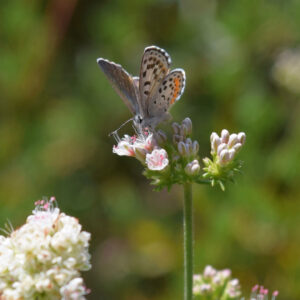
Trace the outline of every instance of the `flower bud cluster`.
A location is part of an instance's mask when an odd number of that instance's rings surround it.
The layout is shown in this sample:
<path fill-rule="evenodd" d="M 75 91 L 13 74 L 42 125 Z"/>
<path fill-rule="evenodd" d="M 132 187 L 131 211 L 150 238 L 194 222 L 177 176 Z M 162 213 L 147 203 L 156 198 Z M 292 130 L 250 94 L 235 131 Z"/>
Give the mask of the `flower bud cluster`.
<path fill-rule="evenodd" d="M 251 297 L 250 295 L 250 300 L 268 300 L 269 298 L 269 290 L 264 288 L 263 286 L 256 285 L 252 288 Z M 279 293 L 278 291 L 274 291 L 271 295 L 270 293 L 271 300 L 275 300 Z"/>
<path fill-rule="evenodd" d="M 235 173 L 238 172 L 241 167 L 241 163 L 238 161 L 236 159 L 237 154 L 245 143 L 246 136 L 244 132 L 229 134 L 228 130 L 223 129 L 220 137 L 217 133 L 213 132 L 210 138 L 211 144 L 211 148 L 212 160 L 206 157 L 203 160 L 205 166 L 203 169 L 205 172 L 202 177 L 209 179 L 212 185 L 219 184 L 219 185 L 223 191 L 225 189 L 224 182 L 228 180 L 232 181 Z"/>
<path fill-rule="evenodd" d="M 216 156 L 217 158 L 217 162 L 222 166 L 224 166 L 232 162 L 236 155 L 245 143 L 246 136 L 244 132 L 241 132 L 237 134 L 233 133 L 234 134 L 229 134 L 228 130 L 224 129 L 223 128 L 220 138 L 217 133 L 213 132 L 210 137 L 211 143 L 211 154 Z"/>
<path fill-rule="evenodd" d="M 199 144 L 197 141 L 193 141 L 190 137 L 192 133 L 192 122 L 190 118 L 185 118 L 181 124 L 175 123 L 172 124 L 173 132 L 173 142 L 176 148 L 178 153 L 183 160 L 184 164 L 184 170 L 186 175 L 190 176 L 197 175 L 200 170 L 200 165 L 198 159 Z"/>
<path fill-rule="evenodd" d="M 235 300 L 239 299 L 241 294 L 240 285 L 238 279 L 231 279 L 231 271 L 228 269 L 218 271 L 211 266 L 206 266 L 203 273 L 204 274 L 194 275 L 193 281 L 193 293 L 195 300 L 205 299 L 218 300 L 220 299 L 225 300 Z"/>
<path fill-rule="evenodd" d="M 80 275 L 80 271 L 84 271 L 90 269 L 90 256 L 88 250 L 90 235 L 89 233 L 81 230 L 81 226 L 76 218 L 72 217 L 60 212 L 59 208 L 55 207 L 55 199 L 52 197 L 49 202 L 42 200 L 36 202 L 36 207 L 32 214 L 27 219 L 26 223 L 18 229 L 14 231 L 8 236 L 0 236 L 0 299 L 24 299 L 74 299 L 83 300 L 88 292 Z"/>

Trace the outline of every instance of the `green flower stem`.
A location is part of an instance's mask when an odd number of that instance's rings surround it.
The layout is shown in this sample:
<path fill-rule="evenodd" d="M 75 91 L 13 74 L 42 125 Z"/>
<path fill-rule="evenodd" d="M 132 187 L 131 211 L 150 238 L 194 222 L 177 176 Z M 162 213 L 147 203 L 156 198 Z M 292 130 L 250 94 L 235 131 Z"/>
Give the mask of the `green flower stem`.
<path fill-rule="evenodd" d="M 193 225 L 192 202 L 192 183 L 184 183 L 184 222 L 183 226 L 184 232 L 184 300 L 192 300 L 193 294 L 192 296 L 193 284 Z"/>

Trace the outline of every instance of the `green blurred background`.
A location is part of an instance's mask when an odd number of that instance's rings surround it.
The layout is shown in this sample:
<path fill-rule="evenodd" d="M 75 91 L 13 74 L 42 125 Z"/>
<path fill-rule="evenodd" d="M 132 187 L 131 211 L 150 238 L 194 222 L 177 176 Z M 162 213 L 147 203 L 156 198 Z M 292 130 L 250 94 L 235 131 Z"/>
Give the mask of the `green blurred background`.
<path fill-rule="evenodd" d="M 34 201 L 42 197 L 55 195 L 62 210 L 79 218 L 84 229 L 92 233 L 91 249 L 93 269 L 84 275 L 87 286 L 93 290 L 87 299 L 118 300 L 182 300 L 182 189 L 176 186 L 169 192 L 155 193 L 141 174 L 142 168 L 137 161 L 112 155 L 113 140 L 107 135 L 130 117 L 129 111 L 112 88 L 96 63 L 96 58 L 103 57 L 122 64 L 131 74 L 138 75 L 143 47 L 154 44 L 166 49 L 171 55 L 174 67 L 184 68 L 187 76 L 186 90 L 180 101 L 172 108 L 173 119 L 179 121 L 188 116 L 194 121 L 194 138 L 199 139 L 201 156 L 209 155 L 209 133 L 226 128 L 233 132 L 244 131 L 247 135 L 246 145 L 239 157 L 244 161 L 243 173 L 234 184 L 228 185 L 226 192 L 204 186 L 194 186 L 195 228 L 195 271 L 200 272 L 208 263 L 219 269 L 230 267 L 233 271 L 233 276 L 239 278 L 246 294 L 255 283 L 263 284 L 271 290 L 279 289 L 281 299 L 300 300 L 300 238 L 299 234 L 300 162 L 300 104 L 299 100 L 300 72 L 300 1 L 294 0 L 179 1 L 137 0 L 70 0 L 28 1 L 13 0 L 0 2 L 0 223 L 2 228 L 9 218 L 15 227 L 20 226 L 33 208 Z"/>

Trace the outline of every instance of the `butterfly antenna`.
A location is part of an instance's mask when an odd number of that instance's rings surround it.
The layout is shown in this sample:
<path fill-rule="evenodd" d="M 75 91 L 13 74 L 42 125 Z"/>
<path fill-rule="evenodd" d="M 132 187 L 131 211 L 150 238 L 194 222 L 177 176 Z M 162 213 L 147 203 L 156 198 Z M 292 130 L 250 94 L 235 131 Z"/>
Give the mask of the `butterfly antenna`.
<path fill-rule="evenodd" d="M 118 134 L 118 131 L 122 128 L 128 123 L 131 121 L 133 121 L 133 118 L 130 118 L 130 119 L 126 121 L 118 128 L 109 134 L 109 136 L 113 136 L 116 140 L 118 143 L 120 140 L 120 138 Z"/>

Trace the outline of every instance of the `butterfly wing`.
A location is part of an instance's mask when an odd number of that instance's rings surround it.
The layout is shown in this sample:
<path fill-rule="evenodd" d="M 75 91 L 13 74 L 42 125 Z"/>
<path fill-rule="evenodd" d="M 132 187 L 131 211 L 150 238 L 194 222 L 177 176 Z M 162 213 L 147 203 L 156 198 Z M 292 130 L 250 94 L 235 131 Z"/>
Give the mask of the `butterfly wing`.
<path fill-rule="evenodd" d="M 162 81 L 169 72 L 170 65 L 171 63 L 171 59 L 167 52 L 160 48 L 155 46 L 152 46 L 145 48 L 141 64 L 139 85 L 140 99 L 140 106 L 142 109 L 143 114 L 141 115 L 145 118 L 149 117 L 147 109 L 149 100 L 156 94 L 160 85 Z"/>
<path fill-rule="evenodd" d="M 114 63 L 102 58 L 97 59 L 98 64 L 114 88 L 119 95 L 132 113 L 135 115 L 140 112 L 138 101 L 138 94 L 139 92 L 137 82 L 136 84 L 137 79 L 132 77 L 131 75 L 126 72 L 122 66 Z"/>
<path fill-rule="evenodd" d="M 148 113 L 149 123 L 154 126 L 160 122 L 169 118 L 168 112 L 171 106 L 178 100 L 179 100 L 184 91 L 185 85 L 185 73 L 183 69 L 175 69 L 169 73 L 163 80 L 158 88 L 156 94 L 152 95 L 149 100 L 147 109 Z"/>

